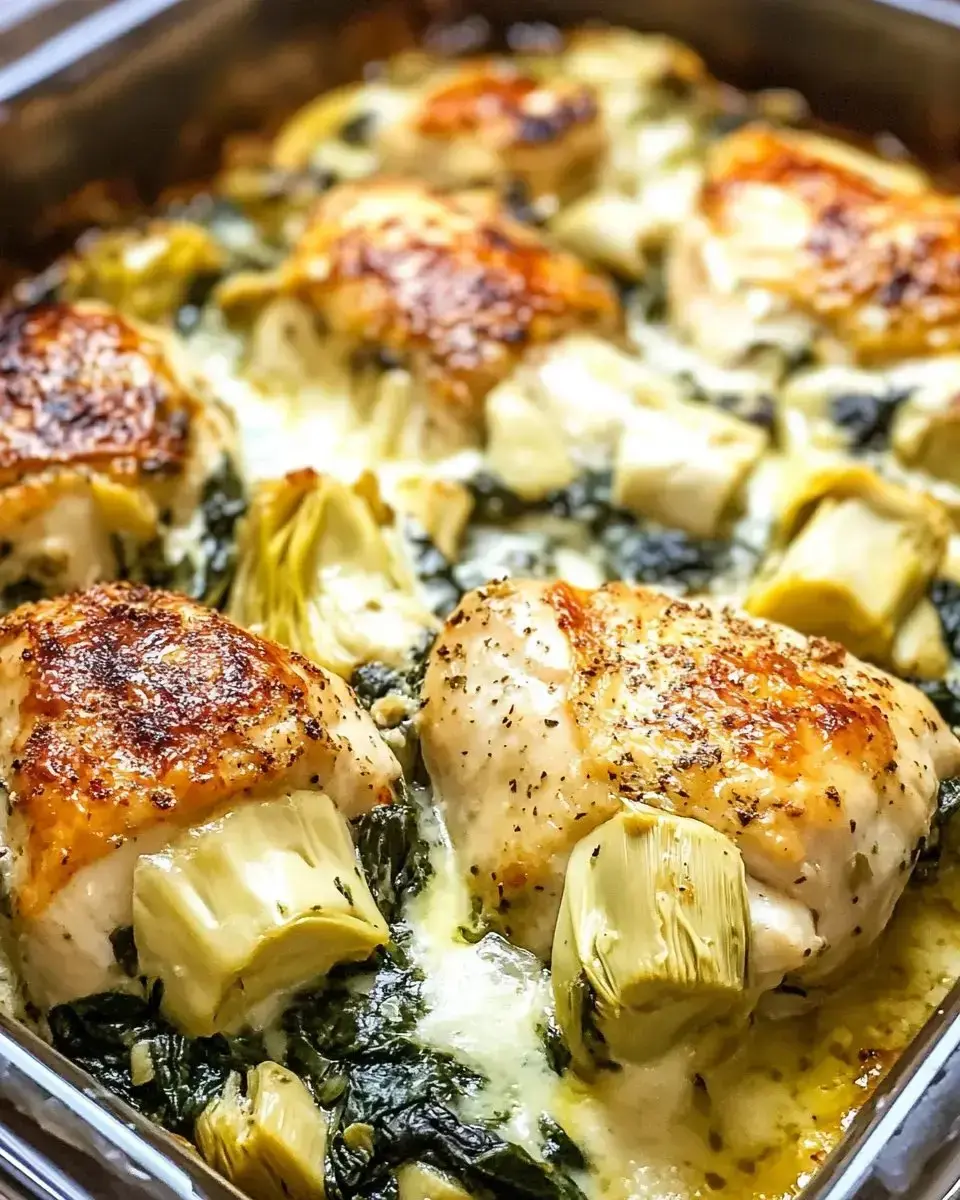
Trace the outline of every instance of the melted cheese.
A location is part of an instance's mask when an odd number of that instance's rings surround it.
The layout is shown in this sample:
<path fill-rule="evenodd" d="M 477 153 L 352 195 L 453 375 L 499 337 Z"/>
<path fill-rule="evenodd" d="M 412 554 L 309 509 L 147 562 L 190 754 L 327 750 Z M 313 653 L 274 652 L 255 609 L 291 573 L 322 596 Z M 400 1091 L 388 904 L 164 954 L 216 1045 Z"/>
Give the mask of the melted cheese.
<path fill-rule="evenodd" d="M 593 1085 L 551 1072 L 538 1031 L 553 1007 L 548 975 L 532 956 L 498 941 L 464 942 L 457 930 L 471 919 L 469 898 L 438 816 L 431 810 L 436 829 L 435 878 L 407 912 L 414 931 L 413 954 L 425 973 L 428 1010 L 417 1032 L 423 1042 L 459 1056 L 491 1081 L 466 1105 L 466 1117 L 495 1118 L 507 1114 L 503 1134 L 539 1155 L 538 1118 L 549 1113 L 576 1140 L 594 1168 L 579 1181 L 588 1195 L 601 1200 L 691 1200 L 702 1195 L 705 1178 L 735 1200 L 792 1195 L 841 1137 L 857 1109 L 960 972 L 960 864 L 950 861 L 934 883 L 908 891 L 874 965 L 853 985 L 829 997 L 819 1010 L 786 1020 L 762 1016 L 733 1044 L 682 1045 L 658 1062 L 601 1076 Z"/>

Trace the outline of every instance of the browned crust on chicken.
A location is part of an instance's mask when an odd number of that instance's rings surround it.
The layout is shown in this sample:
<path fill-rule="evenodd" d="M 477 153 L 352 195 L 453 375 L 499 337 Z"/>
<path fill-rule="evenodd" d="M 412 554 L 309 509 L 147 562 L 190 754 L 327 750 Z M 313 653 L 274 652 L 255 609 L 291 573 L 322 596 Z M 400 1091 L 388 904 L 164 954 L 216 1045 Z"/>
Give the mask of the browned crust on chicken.
<path fill-rule="evenodd" d="M 447 621 L 427 662 L 420 719 L 421 751 L 474 896 L 505 933 L 541 954 L 548 953 L 569 855 L 579 840 L 628 801 L 701 821 L 729 837 L 742 853 L 747 874 L 766 896 L 758 918 L 767 932 L 785 922 L 774 938 L 774 964 L 789 943 L 792 967 L 825 976 L 838 967 L 854 938 L 864 946 L 882 930 L 909 874 L 919 840 L 928 834 L 939 781 L 960 770 L 960 747 L 927 698 L 909 685 L 851 657 L 841 646 L 712 605 L 618 582 L 588 591 L 563 583 L 512 580 L 470 592 Z"/>
<path fill-rule="evenodd" d="M 428 137 L 442 139 L 480 133 L 500 147 L 541 145 L 563 139 L 573 128 L 594 125 L 598 119 L 599 109 L 593 90 L 583 83 L 563 79 L 539 80 L 505 65 L 488 62 L 467 66 L 459 77 L 440 84 L 426 96 L 416 121 L 417 131 Z"/>
<path fill-rule="evenodd" d="M 0 622 L 0 662 L 9 687 L 23 687 L 8 779 L 14 821 L 23 823 L 24 872 L 15 897 L 20 915 L 33 915 L 80 869 L 104 856 L 125 840 L 161 822 L 194 823 L 238 793 L 257 792 L 269 785 L 310 786 L 349 747 L 337 722 L 350 720 L 357 704 L 346 685 L 294 653 L 256 637 L 215 612 L 181 597 L 117 582 L 98 586 L 86 592 L 22 607 Z M 382 763 L 361 757 L 354 762 L 366 808 L 391 798 Z"/>
<path fill-rule="evenodd" d="M 486 201 L 475 205 L 465 198 L 438 194 L 413 181 L 380 180 L 337 187 L 322 199 L 287 269 L 287 287 L 312 302 L 334 331 L 361 345 L 386 349 L 422 370 L 438 402 L 473 420 L 479 419 L 483 395 L 505 376 L 530 346 L 554 340 L 574 328 L 614 332 L 622 320 L 615 292 L 605 280 L 587 270 L 574 256 L 550 247 L 541 237 Z"/>
<path fill-rule="evenodd" d="M 826 828 L 842 820 L 839 795 L 829 787 L 798 804 L 790 789 L 790 779 L 802 777 L 814 751 L 854 763 L 883 790 L 885 778 L 897 769 L 898 746 L 886 712 L 896 701 L 895 681 L 878 673 L 839 672 L 849 661 L 843 647 L 821 638 L 787 646 L 778 627 L 745 620 L 732 611 L 674 599 L 654 591 L 613 583 L 591 593 L 559 582 L 543 593 L 571 645 L 577 666 L 570 698 L 578 725 L 590 730 L 594 751 L 609 766 L 620 797 L 665 805 L 672 811 L 701 819 L 735 839 L 775 836 L 784 848 L 796 841 L 795 818 Z M 616 722 L 624 716 L 601 702 L 606 681 L 616 672 L 628 694 L 650 688 L 652 659 L 660 660 L 654 703 L 632 712 L 629 727 Z M 743 796 L 722 786 L 728 764 L 768 773 L 782 785 Z M 661 748 L 654 762 L 633 753 L 649 739 Z M 683 633 L 675 642 L 668 636 L 674 626 Z"/>
<path fill-rule="evenodd" d="M 718 146 L 710 162 L 702 196 L 702 212 L 716 236 L 750 242 L 752 258 L 759 264 L 755 278 L 742 280 L 785 295 L 836 333 L 863 362 L 908 355 L 953 350 L 960 342 L 960 199 L 931 189 L 896 187 L 880 163 L 877 177 L 818 152 L 816 143 L 761 127 L 749 127 L 730 136 Z M 776 230 L 769 245 L 769 261 L 762 262 L 764 235 L 751 218 L 746 229 L 738 206 L 745 189 L 765 187 L 793 198 L 805 211 L 806 233 L 797 250 L 783 250 Z"/>
<path fill-rule="evenodd" d="M 112 311 L 95 306 L 52 304 L 0 311 L 0 487 L 54 464 L 87 467 L 118 477 L 137 475 L 168 475 L 179 471 L 187 454 L 189 429 L 195 402 L 174 376 L 161 346 Z"/>

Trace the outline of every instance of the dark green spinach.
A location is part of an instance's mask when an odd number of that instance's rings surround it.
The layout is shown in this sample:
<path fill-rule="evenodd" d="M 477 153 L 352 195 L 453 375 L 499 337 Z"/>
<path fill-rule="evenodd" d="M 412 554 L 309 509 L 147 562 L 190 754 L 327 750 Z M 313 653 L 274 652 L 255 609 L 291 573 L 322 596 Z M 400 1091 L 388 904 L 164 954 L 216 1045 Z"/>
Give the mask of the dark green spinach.
<path fill-rule="evenodd" d="M 236 567 L 236 526 L 247 507 L 242 481 L 232 460 L 225 454 L 204 485 L 200 502 L 201 526 L 197 556 L 187 555 L 175 564 L 168 560 L 162 538 L 134 551 L 118 543 L 123 575 L 136 581 L 176 591 L 214 607 L 225 604 Z"/>
<path fill-rule="evenodd" d="M 231 1070 L 243 1070 L 268 1057 L 259 1038 L 230 1039 L 220 1036 L 192 1039 L 181 1034 L 159 1014 L 159 992 L 148 999 L 120 993 L 105 993 L 53 1008 L 47 1016 L 54 1046 L 117 1095 L 173 1132 L 191 1137 L 195 1121 L 211 1099 L 220 1093 Z M 146 1043 L 153 1067 L 153 1078 L 144 1084 L 133 1083 L 130 1053 L 136 1043 Z"/>
<path fill-rule="evenodd" d="M 395 804 L 378 806 L 355 820 L 353 824 L 355 841 L 367 881 L 380 910 L 389 923 L 394 923 L 399 917 L 404 901 L 422 890 L 432 873 L 429 846 L 420 834 L 415 806 L 405 794 Z"/>
<path fill-rule="evenodd" d="M 476 474 L 470 485 L 474 501 L 473 521 L 499 526 L 533 514 L 548 515 L 577 523 L 588 531 L 600 552 L 606 578 L 634 583 L 668 583 L 686 592 L 702 590 L 712 578 L 729 565 L 732 546 L 727 540 L 695 538 L 680 530 L 664 528 L 641 521 L 613 503 L 611 472 L 604 470 L 588 470 L 567 486 L 531 503 L 524 500 L 487 472 Z"/>
<path fill-rule="evenodd" d="M 398 946 L 381 955 L 376 973 L 355 970 L 332 975 L 325 990 L 300 997 L 285 1014 L 284 1026 L 288 1041 L 287 1065 L 305 1079 L 319 1102 L 332 1110 L 326 1169 L 327 1194 L 330 1200 L 395 1199 L 398 1189 L 392 1172 L 403 1163 L 419 1161 L 451 1174 L 473 1193 L 509 1200 L 573 1200 L 582 1196 L 578 1188 L 550 1163 L 541 1163 L 485 1125 L 463 1122 L 451 1106 L 482 1085 L 481 1077 L 453 1057 L 416 1043 L 415 1026 L 425 1010 L 420 973 L 411 966 Z"/>

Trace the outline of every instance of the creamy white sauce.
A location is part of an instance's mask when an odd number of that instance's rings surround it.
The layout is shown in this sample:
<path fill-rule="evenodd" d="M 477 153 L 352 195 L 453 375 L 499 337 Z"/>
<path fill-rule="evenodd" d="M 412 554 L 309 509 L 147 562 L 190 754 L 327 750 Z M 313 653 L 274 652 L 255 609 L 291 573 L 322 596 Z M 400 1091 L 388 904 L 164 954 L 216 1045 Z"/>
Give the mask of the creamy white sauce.
<path fill-rule="evenodd" d="M 682 1046 L 651 1066 L 631 1067 L 588 1086 L 568 1072 L 561 1078 L 549 1066 L 540 1032 L 553 1009 L 549 974 L 536 957 L 493 936 L 469 944 L 457 932 L 471 921 L 470 895 L 439 817 L 432 809 L 430 819 L 436 841 L 433 858 L 435 874 L 425 891 L 409 905 L 406 915 L 413 929 L 412 955 L 425 974 L 424 997 L 429 1009 L 416 1031 L 419 1041 L 453 1054 L 484 1075 L 490 1082 L 462 1104 L 465 1118 L 503 1121 L 501 1132 L 539 1158 L 541 1149 L 540 1117 L 545 1113 L 560 1123 L 579 1145 L 595 1168 L 577 1179 L 589 1196 L 641 1200 L 690 1197 L 693 1181 L 676 1163 L 676 1150 L 684 1141 L 683 1118 L 692 1097 L 693 1061 L 691 1049 Z"/>

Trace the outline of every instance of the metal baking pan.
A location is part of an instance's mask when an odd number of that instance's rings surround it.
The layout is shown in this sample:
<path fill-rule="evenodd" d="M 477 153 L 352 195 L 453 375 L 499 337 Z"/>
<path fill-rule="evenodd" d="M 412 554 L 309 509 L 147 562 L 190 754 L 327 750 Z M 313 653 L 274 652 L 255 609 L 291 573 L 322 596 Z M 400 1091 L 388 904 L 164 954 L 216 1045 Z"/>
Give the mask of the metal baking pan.
<path fill-rule="evenodd" d="M 800 89 L 819 118 L 869 136 L 890 132 L 944 177 L 960 179 L 960 4 L 947 0 L 472 0 L 468 8 L 445 2 L 273 0 L 1 0 L 0 5 L 0 260 L 38 266 L 74 229 L 67 197 L 95 181 L 112 180 L 141 202 L 176 181 L 201 178 L 212 169 L 223 137 L 238 130 L 267 128 L 319 91 L 358 76 L 365 64 L 407 46 L 436 24 L 463 21 L 461 37 L 496 40 L 511 21 L 567 25 L 590 18 L 672 33 L 700 49 L 718 76 L 745 87 L 776 85 Z M 0 1019 L 0 1197 L 87 1200 L 135 1195 L 223 1200 L 240 1194 L 203 1165 L 195 1153 L 108 1094 L 24 1027 Z M 956 986 L 848 1129 L 844 1141 L 808 1184 L 804 1200 L 943 1200 L 960 1196 L 960 985 Z"/>

